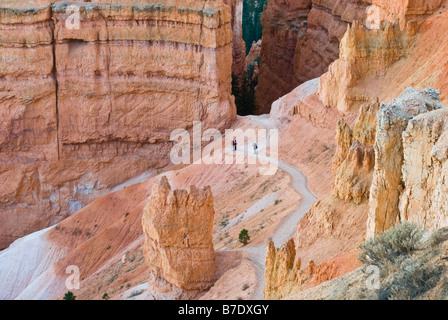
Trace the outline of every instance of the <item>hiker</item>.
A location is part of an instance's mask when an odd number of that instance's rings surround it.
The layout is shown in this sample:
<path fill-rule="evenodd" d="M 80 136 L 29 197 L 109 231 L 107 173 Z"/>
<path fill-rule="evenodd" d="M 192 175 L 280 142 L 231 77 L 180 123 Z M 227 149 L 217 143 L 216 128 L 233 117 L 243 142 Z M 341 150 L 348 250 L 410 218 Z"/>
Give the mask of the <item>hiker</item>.
<path fill-rule="evenodd" d="M 258 147 L 257 143 L 253 143 L 254 154 L 258 154 Z"/>
<path fill-rule="evenodd" d="M 233 151 L 237 151 L 237 141 L 235 136 L 232 142 L 233 150 Z"/>

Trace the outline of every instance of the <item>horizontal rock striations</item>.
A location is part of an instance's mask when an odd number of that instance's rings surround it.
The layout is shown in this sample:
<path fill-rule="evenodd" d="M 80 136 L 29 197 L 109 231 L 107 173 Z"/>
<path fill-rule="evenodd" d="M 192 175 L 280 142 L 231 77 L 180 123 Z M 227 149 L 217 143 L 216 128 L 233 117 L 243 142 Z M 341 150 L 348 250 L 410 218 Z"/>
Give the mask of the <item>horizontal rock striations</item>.
<path fill-rule="evenodd" d="M 190 129 L 194 121 L 202 121 L 204 127 L 222 130 L 228 127 L 236 117 L 236 109 L 231 95 L 232 45 L 231 8 L 220 1 L 124 1 L 60 2 L 39 1 L 35 2 L 17 1 L 0 4 L 0 101 L 1 105 L 0 178 L 3 182 L 0 191 L 0 248 L 4 248 L 17 238 L 55 223 L 80 209 L 101 193 L 145 171 L 166 165 L 171 147 L 170 134 L 175 128 Z M 79 29 L 73 21 L 73 4 L 79 12 Z"/>

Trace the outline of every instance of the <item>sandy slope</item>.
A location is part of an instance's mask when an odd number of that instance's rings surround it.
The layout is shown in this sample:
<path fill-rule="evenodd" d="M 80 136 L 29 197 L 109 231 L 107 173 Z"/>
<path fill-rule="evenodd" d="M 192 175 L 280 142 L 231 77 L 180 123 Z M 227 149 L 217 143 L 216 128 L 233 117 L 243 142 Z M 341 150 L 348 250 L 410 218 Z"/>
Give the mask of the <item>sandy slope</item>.
<path fill-rule="evenodd" d="M 81 290 L 75 292 L 79 299 L 100 299 L 105 291 L 112 297 L 127 299 L 126 291 L 137 291 L 139 285 L 148 280 L 147 269 L 142 258 L 141 247 L 143 240 L 141 226 L 141 210 L 149 197 L 153 180 L 162 175 L 167 175 L 173 188 L 188 188 L 191 184 L 200 187 L 211 184 L 215 200 L 215 248 L 219 250 L 228 245 L 229 250 L 221 250 L 219 264 L 227 267 L 218 271 L 219 281 L 210 293 L 214 299 L 252 298 L 256 287 L 256 297 L 261 299 L 263 290 L 265 241 L 276 229 L 275 238 L 281 241 L 292 234 L 300 213 L 294 209 L 301 198 L 295 191 L 297 183 L 301 184 L 301 174 L 280 161 L 278 172 L 272 176 L 260 175 L 260 165 L 237 164 L 229 165 L 202 165 L 174 166 L 162 172 L 149 172 L 115 188 L 112 192 L 98 199 L 71 217 L 51 229 L 45 230 L 21 239 L 0 253 L 0 282 L 5 283 L 0 293 L 3 299 L 25 298 L 30 299 L 58 299 L 65 291 L 66 269 L 67 265 L 79 265 L 82 274 Z M 237 240 L 242 227 L 250 230 L 252 247 L 244 248 L 243 257 L 233 264 L 234 257 L 225 253 L 243 247 Z M 265 127 L 270 128 L 270 123 L 263 117 L 239 118 L 233 127 L 243 129 Z M 225 217 L 234 222 L 225 231 L 219 224 Z M 249 290 L 240 289 L 245 282 L 251 286 Z M 252 154 L 251 150 L 242 154 L 243 158 Z M 295 219 L 288 219 L 293 211 Z"/>

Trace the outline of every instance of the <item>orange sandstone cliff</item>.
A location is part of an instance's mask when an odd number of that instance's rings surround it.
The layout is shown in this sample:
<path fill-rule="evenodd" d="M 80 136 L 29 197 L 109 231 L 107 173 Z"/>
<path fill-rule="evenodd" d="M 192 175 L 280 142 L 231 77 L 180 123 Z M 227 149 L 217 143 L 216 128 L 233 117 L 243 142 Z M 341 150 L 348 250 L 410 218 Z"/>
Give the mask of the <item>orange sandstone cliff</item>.
<path fill-rule="evenodd" d="M 364 20 L 366 16 L 366 11 L 369 1 L 361 0 L 349 1 L 331 0 L 333 1 L 307 0 L 283 1 L 269 1 L 267 9 L 264 13 L 262 21 L 263 27 L 263 45 L 261 54 L 259 83 L 256 93 L 257 112 L 262 113 L 269 113 L 272 102 L 286 94 L 299 85 L 307 81 L 318 77 L 327 71 L 328 66 L 339 57 L 339 43 L 344 35 L 348 24 L 356 20 Z"/>
<path fill-rule="evenodd" d="M 381 41 L 387 50 L 375 47 L 376 43 L 373 39 L 371 50 L 377 50 L 380 56 L 375 65 L 371 66 L 366 61 L 356 66 L 368 69 L 372 67 L 379 73 L 378 67 L 400 59 L 395 48 L 399 48 L 400 56 L 407 53 L 401 50 L 408 40 L 393 33 L 404 32 L 408 28 L 408 37 L 412 38 L 417 25 L 436 13 L 442 6 L 443 0 L 420 1 L 364 0 L 352 0 L 348 1 L 334 0 L 329 1 L 313 0 L 277 1 L 270 1 L 263 17 L 263 46 L 261 55 L 259 85 L 256 93 L 257 113 L 268 113 L 273 102 L 306 81 L 319 77 L 328 71 L 329 66 L 339 58 L 338 64 L 344 64 L 345 50 L 357 50 L 348 46 L 343 46 L 342 56 L 340 58 L 340 44 L 344 37 L 346 42 L 354 39 L 352 35 L 346 33 L 347 27 L 356 22 L 365 25 L 367 20 L 376 19 L 385 23 L 396 24 L 397 28 L 389 28 L 378 35 L 370 33 L 363 39 L 357 36 L 357 41 L 365 42 L 377 36 L 389 38 L 388 42 Z M 349 79 L 341 79 L 343 87 L 347 82 L 352 83 L 358 75 L 362 74 L 362 70 L 353 69 L 348 75 Z M 366 51 L 360 51 L 358 55 L 351 55 L 353 59 L 364 59 Z M 351 32 L 358 32 L 359 26 L 353 28 Z M 324 103 L 334 106 L 324 99 Z M 358 97 L 363 93 L 359 91 Z M 326 88 L 332 92 L 330 87 Z"/>
<path fill-rule="evenodd" d="M 5 248 L 13 241 L 29 233 L 52 225 L 79 210 L 98 196 L 115 186 L 150 169 L 159 168 L 168 164 L 171 131 L 178 128 L 190 129 L 194 121 L 203 121 L 203 127 L 211 127 L 220 130 L 227 128 L 237 116 L 231 91 L 232 53 L 232 17 L 230 7 L 219 1 L 162 1 L 101 1 L 73 3 L 79 8 L 80 28 L 68 28 L 66 22 L 72 12 L 66 8 L 72 3 L 42 1 L 30 3 L 23 1 L 2 2 L 0 10 L 0 93 L 2 124 L 2 137 L 0 141 L 0 248 Z"/>

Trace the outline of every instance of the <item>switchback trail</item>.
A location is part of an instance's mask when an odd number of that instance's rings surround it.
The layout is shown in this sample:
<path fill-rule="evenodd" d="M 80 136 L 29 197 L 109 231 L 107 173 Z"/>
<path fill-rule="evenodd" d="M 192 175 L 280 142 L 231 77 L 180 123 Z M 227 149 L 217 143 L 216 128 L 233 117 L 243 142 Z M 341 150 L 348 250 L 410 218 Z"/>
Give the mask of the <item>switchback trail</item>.
<path fill-rule="evenodd" d="M 273 159 L 267 156 L 262 160 L 277 164 L 278 168 L 286 172 L 291 178 L 291 186 L 295 191 L 301 195 L 301 199 L 294 212 L 284 219 L 271 237 L 277 247 L 283 246 L 294 234 L 297 225 L 301 219 L 311 208 L 317 197 L 309 190 L 307 177 L 300 171 L 294 167 L 286 163 L 279 160 Z M 253 296 L 254 300 L 263 300 L 263 291 L 265 284 L 265 268 L 266 244 L 260 244 L 258 245 L 249 245 L 243 248 L 235 250 L 244 252 L 247 259 L 251 261 L 256 271 L 258 283 Z M 268 130 L 274 129 L 267 116 L 250 116 L 251 122 Z M 256 157 L 256 155 L 251 155 L 246 150 L 245 155 L 249 157 Z M 268 146 L 259 146 L 263 148 Z"/>

